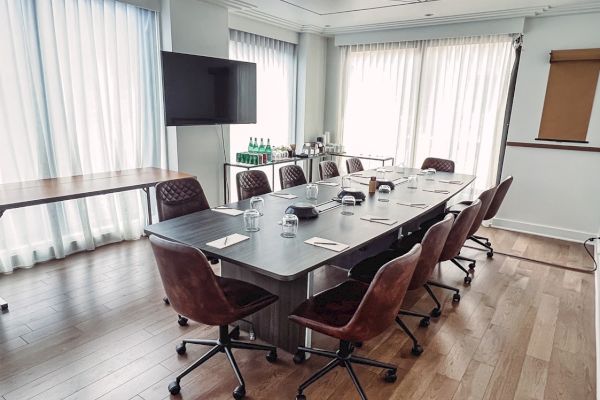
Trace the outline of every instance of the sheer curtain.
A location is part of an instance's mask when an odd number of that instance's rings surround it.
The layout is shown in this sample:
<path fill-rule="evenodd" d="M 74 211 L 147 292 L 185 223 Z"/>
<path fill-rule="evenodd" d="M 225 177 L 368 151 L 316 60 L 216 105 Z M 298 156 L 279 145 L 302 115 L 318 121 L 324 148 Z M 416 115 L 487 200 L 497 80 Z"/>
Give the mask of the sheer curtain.
<path fill-rule="evenodd" d="M 294 143 L 295 135 L 296 93 L 296 45 L 286 42 L 236 30 L 230 30 L 229 53 L 229 59 L 257 63 L 257 123 L 245 125 L 230 125 L 230 159 L 234 161 L 236 152 L 246 151 L 250 137 L 264 138 L 266 146 L 266 139 L 270 137 L 272 146 L 279 146 Z M 235 201 L 235 187 L 231 188 L 231 198 Z M 230 179 L 233 187 L 235 179 Z M 237 171 L 232 171 L 232 177 Z"/>
<path fill-rule="evenodd" d="M 420 166 L 424 158 L 430 156 L 454 159 L 458 172 L 478 175 L 475 188 L 483 189 L 495 183 L 505 106 L 514 54 L 511 35 L 488 36 L 373 45 L 349 46 L 343 48 L 345 64 L 343 81 L 345 96 L 343 108 L 343 142 L 349 152 L 395 156 L 397 163 L 404 162 L 409 166 Z"/>
<path fill-rule="evenodd" d="M 165 164 L 164 140 L 160 86 L 158 21 L 156 13 L 112 0 L 26 0 L 20 1 L 0 0 L 0 129 L 3 144 L 0 148 L 0 183 L 18 182 L 46 178 L 94 173 Z M 18 266 L 30 266 L 37 262 L 115 241 L 138 238 L 142 234 L 145 221 L 145 201 L 141 193 L 126 193 L 102 196 L 6 211 L 0 221 L 0 272 L 8 272 Z"/>

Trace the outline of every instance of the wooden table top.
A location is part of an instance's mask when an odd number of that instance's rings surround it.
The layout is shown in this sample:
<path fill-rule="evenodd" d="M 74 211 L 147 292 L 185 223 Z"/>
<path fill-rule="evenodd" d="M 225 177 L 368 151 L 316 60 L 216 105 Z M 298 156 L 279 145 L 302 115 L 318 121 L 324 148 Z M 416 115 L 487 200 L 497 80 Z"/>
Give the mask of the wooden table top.
<path fill-rule="evenodd" d="M 283 217 L 285 209 L 291 204 L 305 200 L 305 185 L 287 189 L 282 192 L 298 195 L 298 198 L 290 200 L 269 195 L 260 196 L 264 199 L 264 214 L 260 219 L 260 232 L 245 232 L 243 228 L 243 216 L 231 216 L 211 210 L 206 210 L 147 226 L 144 232 L 168 239 L 190 245 L 218 258 L 244 266 L 275 279 L 285 281 L 296 279 L 346 252 L 352 251 L 411 222 L 426 212 L 446 202 L 474 181 L 474 176 L 438 172 L 430 182 L 420 175 L 419 189 L 409 189 L 406 183 L 399 184 L 392 192 L 388 203 L 379 202 L 376 194 L 369 197 L 367 185 L 353 184 L 367 193 L 367 199 L 362 205 L 354 207 L 354 216 L 343 216 L 339 207 L 322 213 L 317 219 L 301 220 L 296 238 L 284 238 L 280 236 L 281 226 L 277 223 Z M 350 247 L 341 253 L 307 244 L 303 241 L 315 236 L 346 244 Z M 211 241 L 222 238 L 233 233 L 239 233 L 250 237 L 250 239 L 223 249 L 218 249 L 205 244 Z M 340 190 L 340 186 L 332 187 L 319 185 L 318 204 L 331 200 Z M 392 226 L 359 219 L 366 215 L 394 219 L 399 221 Z M 392 172 L 394 180 L 420 171 L 406 168 L 403 172 Z M 423 209 L 399 205 L 396 202 L 425 203 L 430 207 Z M 249 199 L 229 205 L 242 210 L 249 208 Z M 424 191 L 423 188 L 449 190 L 448 195 Z M 438 180 L 461 180 L 461 185 L 443 183 Z M 340 182 L 340 177 L 329 180 Z M 367 179 L 355 178 L 366 183 Z M 370 175 L 372 171 L 366 171 L 365 175 Z"/>
<path fill-rule="evenodd" d="M 0 184 L 0 210 L 3 210 L 78 198 L 141 188 L 152 186 L 162 181 L 184 178 L 192 175 L 151 167 L 102 173 L 28 181 L 16 183 Z"/>

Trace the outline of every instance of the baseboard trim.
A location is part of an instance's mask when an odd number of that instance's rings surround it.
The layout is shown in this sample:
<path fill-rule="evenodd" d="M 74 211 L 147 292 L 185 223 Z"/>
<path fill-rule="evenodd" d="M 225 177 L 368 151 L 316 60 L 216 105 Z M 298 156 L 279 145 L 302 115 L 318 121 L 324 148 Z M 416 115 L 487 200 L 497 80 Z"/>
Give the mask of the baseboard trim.
<path fill-rule="evenodd" d="M 495 218 L 490 225 L 493 227 L 523 233 L 531 234 L 551 238 L 581 243 L 587 239 L 594 236 L 594 233 L 567 229 L 539 224 L 535 224 L 507 219 Z"/>

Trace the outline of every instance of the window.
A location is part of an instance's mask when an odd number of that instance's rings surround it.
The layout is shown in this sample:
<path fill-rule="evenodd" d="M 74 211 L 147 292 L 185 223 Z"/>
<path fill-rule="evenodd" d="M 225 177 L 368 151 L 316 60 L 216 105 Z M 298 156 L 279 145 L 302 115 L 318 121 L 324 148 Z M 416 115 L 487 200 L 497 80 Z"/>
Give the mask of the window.
<path fill-rule="evenodd" d="M 68 0 L 42 1 L 0 1 L 0 129 L 3 144 L 0 148 L 0 183 L 5 183 L 163 165 L 165 160 L 160 84 L 159 41 L 157 13 L 112 0 Z M 0 272 L 6 272 L 17 266 L 29 266 L 40 261 L 120 240 L 140 238 L 146 219 L 144 198 L 141 193 L 128 192 L 6 211 L 0 221 Z"/>

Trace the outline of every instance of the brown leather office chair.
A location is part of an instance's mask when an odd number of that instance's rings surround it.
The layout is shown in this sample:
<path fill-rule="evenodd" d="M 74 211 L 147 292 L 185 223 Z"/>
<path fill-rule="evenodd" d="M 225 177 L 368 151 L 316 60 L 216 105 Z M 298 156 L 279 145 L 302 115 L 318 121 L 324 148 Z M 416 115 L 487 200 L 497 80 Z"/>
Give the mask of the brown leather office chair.
<path fill-rule="evenodd" d="M 497 214 L 513 181 L 513 176 L 509 176 L 498 184 L 496 192 L 483 219 L 485 221 L 493 219 Z M 468 238 L 488 250 L 486 255 L 491 258 L 494 254 L 494 250 L 488 238 L 473 234 Z M 451 207 L 450 211 L 455 212 L 472 203 L 469 201 L 463 201 Z"/>
<path fill-rule="evenodd" d="M 346 167 L 348 174 L 359 172 L 364 170 L 361 160 L 358 158 L 350 158 L 346 160 Z"/>
<path fill-rule="evenodd" d="M 332 161 L 323 161 L 319 163 L 319 167 L 320 179 L 322 180 L 340 176 L 338 168 L 336 163 Z"/>
<path fill-rule="evenodd" d="M 266 175 L 263 171 L 257 170 L 250 170 L 237 173 L 236 177 L 236 181 L 238 200 L 244 200 L 254 196 L 258 196 L 269 193 L 272 191 Z"/>
<path fill-rule="evenodd" d="M 454 161 L 440 158 L 429 157 L 424 160 L 421 169 L 425 169 L 432 168 L 440 172 L 449 172 L 453 173 L 455 170 L 455 165 Z"/>
<path fill-rule="evenodd" d="M 204 254 L 200 251 L 189 246 L 165 240 L 152 235 L 150 240 L 164 288 L 176 312 L 200 323 L 219 327 L 219 336 L 218 340 L 185 339 L 175 348 L 179 355 L 186 354 L 186 344 L 195 344 L 213 347 L 208 352 L 181 373 L 168 387 L 171 394 L 177 394 L 181 391 L 180 382 L 182 378 L 218 353 L 223 352 L 227 357 L 239 382 L 233 393 L 234 399 L 242 399 L 245 394 L 245 383 L 232 353 L 232 349 L 242 349 L 267 351 L 267 361 L 274 362 L 277 358 L 276 347 L 243 342 L 233 339 L 228 330 L 228 325 L 260 310 L 277 301 L 278 297 L 259 287 L 242 281 L 215 276 Z"/>
<path fill-rule="evenodd" d="M 281 188 L 284 189 L 301 185 L 307 183 L 307 181 L 303 171 L 301 167 L 297 165 L 287 165 L 279 168 L 279 173 Z"/>
<path fill-rule="evenodd" d="M 459 289 L 430 280 L 453 224 L 454 216 L 449 213 L 440 221 L 430 227 L 420 241 L 422 247 L 421 254 L 408 288 L 409 291 L 425 288 L 436 305 L 429 315 L 423 313 L 401 309 L 398 315 L 417 317 L 421 318 L 420 325 L 426 328 L 430 323 L 430 316 L 438 318 L 441 314 L 441 304 L 429 286 L 436 286 L 454 291 L 453 302 L 460 302 Z M 401 247 L 396 250 L 389 250 L 379 255 L 358 264 L 349 271 L 349 277 L 367 283 L 371 282 L 378 269 L 388 261 L 404 253 L 412 247 L 412 239 L 409 235 L 405 240 L 410 247 Z M 412 354 L 419 355 L 424 351 L 414 334 L 403 322 L 400 326 L 413 342 Z"/>
<path fill-rule="evenodd" d="M 362 399 L 367 398 L 354 372 L 352 364 L 366 365 L 386 369 L 385 381 L 392 382 L 396 380 L 396 366 L 352 355 L 354 348 L 352 343 L 366 341 L 380 334 L 391 325 L 397 316 L 421 252 L 421 246 L 417 244 L 410 252 L 387 263 L 376 274 L 370 285 L 354 280 L 348 280 L 332 288 L 326 290 L 310 298 L 297 307 L 288 318 L 305 327 L 340 340 L 339 349 L 335 352 L 298 346 L 298 351 L 303 354 L 305 352 L 333 359 L 327 365 L 315 373 L 298 387 L 297 400 L 306 400 L 303 392 L 307 387 L 338 366 L 343 366 L 348 372 Z M 301 362 L 302 358 L 295 357 L 294 362 Z"/>
<path fill-rule="evenodd" d="M 450 261 L 466 274 L 464 281 L 465 284 L 470 284 L 472 280 L 470 272 L 463 267 L 456 259 L 459 255 L 461 249 L 468 237 L 469 232 L 478 213 L 481 207 L 481 200 L 477 199 L 470 205 L 464 208 L 456 217 L 453 225 L 439 259 L 439 262 L 446 261 Z"/>

